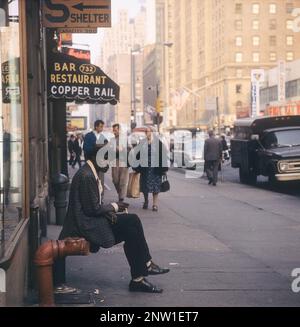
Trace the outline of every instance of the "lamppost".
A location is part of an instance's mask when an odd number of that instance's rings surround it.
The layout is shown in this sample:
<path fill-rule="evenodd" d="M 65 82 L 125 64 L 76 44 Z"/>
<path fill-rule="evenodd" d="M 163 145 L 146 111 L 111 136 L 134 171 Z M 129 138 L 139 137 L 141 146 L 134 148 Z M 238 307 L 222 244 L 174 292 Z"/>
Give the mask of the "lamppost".
<path fill-rule="evenodd" d="M 131 56 L 131 126 L 134 128 L 136 125 L 136 105 L 137 101 L 136 96 L 136 68 L 135 55 L 141 52 L 145 47 L 145 46 L 141 47 L 140 45 L 136 45 L 130 52 Z M 156 82 L 155 90 L 156 92 L 156 108 L 157 120 L 158 130 L 159 132 L 160 124 L 160 110 L 158 110 L 159 99 L 160 91 L 160 84 L 158 79 Z M 169 48 L 173 46 L 173 43 L 167 42 L 161 44 L 159 43 L 155 44 L 155 46 L 160 46 Z M 165 53 L 163 50 L 163 61 L 162 59 L 163 65 L 163 77 L 165 80 Z"/>

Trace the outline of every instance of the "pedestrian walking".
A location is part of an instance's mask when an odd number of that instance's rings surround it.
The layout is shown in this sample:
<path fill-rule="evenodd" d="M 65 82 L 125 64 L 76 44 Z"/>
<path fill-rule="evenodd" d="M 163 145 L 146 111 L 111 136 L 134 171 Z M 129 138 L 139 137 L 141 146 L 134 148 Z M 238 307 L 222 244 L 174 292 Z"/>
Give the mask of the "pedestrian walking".
<path fill-rule="evenodd" d="M 86 134 L 84 140 L 83 148 L 85 160 L 87 161 L 87 159 L 91 154 L 94 151 L 95 147 L 99 149 L 105 145 L 108 141 L 103 134 L 104 127 L 105 123 L 101 120 L 96 120 L 94 124 L 94 130 L 91 132 Z M 100 170 L 99 173 L 99 178 L 101 182 L 103 191 L 102 192 L 102 200 L 104 197 L 104 175 Z"/>
<path fill-rule="evenodd" d="M 73 150 L 75 158 L 72 163 L 72 168 L 75 168 L 76 164 L 77 162 L 80 169 L 81 167 L 81 156 L 82 150 L 80 146 L 79 139 L 79 138 L 77 135 L 74 139 L 73 146 Z"/>
<path fill-rule="evenodd" d="M 129 146 L 124 144 L 120 144 L 120 124 L 113 124 L 113 131 L 114 137 L 110 141 L 110 145 L 115 153 L 115 161 L 111 164 L 112 172 L 112 180 L 119 197 L 119 202 L 123 202 L 126 196 L 129 177 L 128 158 L 128 154 L 130 150 Z"/>
<path fill-rule="evenodd" d="M 146 130 L 146 137 L 141 143 L 139 147 L 140 151 L 140 155 L 146 157 L 145 166 L 140 166 L 133 169 L 141 174 L 140 184 L 142 192 L 144 196 L 144 200 L 143 209 L 147 210 L 149 206 L 149 193 L 152 193 L 153 197 L 153 203 L 152 210 L 156 212 L 158 211 L 158 197 L 161 190 L 162 178 L 164 174 L 168 171 L 168 165 L 167 150 L 166 148 L 158 137 L 154 135 L 154 129 L 149 127 Z M 136 158 L 140 157 L 137 154 Z M 152 163 L 156 163 L 153 166 Z"/>
<path fill-rule="evenodd" d="M 75 151 L 75 136 L 72 134 L 69 139 L 68 144 L 68 149 L 70 158 L 69 159 L 69 165 L 73 167 L 74 161 L 76 156 Z"/>
<path fill-rule="evenodd" d="M 214 133 L 213 131 L 209 131 L 209 138 L 205 141 L 204 150 L 204 158 L 206 165 L 206 170 L 209 181 L 209 185 L 211 185 L 216 186 L 218 181 L 218 172 L 220 163 L 222 159 L 222 143 L 216 138 Z"/>
<path fill-rule="evenodd" d="M 70 237 L 83 237 L 91 243 L 91 252 L 97 252 L 100 247 L 105 248 L 109 248 L 124 241 L 124 251 L 131 269 L 131 280 L 129 286 L 129 291 L 134 292 L 161 293 L 163 290 L 150 283 L 145 277 L 149 275 L 156 275 L 168 273 L 169 269 L 162 268 L 155 264 L 152 259 L 144 233 L 142 224 L 138 216 L 134 214 L 124 214 L 124 211 L 128 208 L 128 204 L 121 202 L 102 205 L 101 196 L 101 185 L 98 175 L 99 170 L 106 172 L 108 168 L 102 168 L 98 166 L 96 161 L 97 149 L 93 152 L 89 152 L 88 162 L 79 170 L 73 178 L 70 190 L 68 211 L 64 223 L 59 239 L 64 239 Z M 64 286 L 65 282 L 65 259 L 59 259 L 55 261 L 54 272 L 54 279 L 57 291 L 61 293 L 73 291 L 72 289 Z"/>

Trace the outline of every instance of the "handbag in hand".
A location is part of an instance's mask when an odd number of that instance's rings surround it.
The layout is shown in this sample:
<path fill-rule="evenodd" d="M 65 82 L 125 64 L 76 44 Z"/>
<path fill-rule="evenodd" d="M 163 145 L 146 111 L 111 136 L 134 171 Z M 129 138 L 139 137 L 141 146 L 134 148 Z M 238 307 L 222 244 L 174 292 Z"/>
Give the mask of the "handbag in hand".
<path fill-rule="evenodd" d="M 166 174 L 162 175 L 162 181 L 160 190 L 162 193 L 167 192 L 170 190 L 170 184 L 169 182 Z"/>

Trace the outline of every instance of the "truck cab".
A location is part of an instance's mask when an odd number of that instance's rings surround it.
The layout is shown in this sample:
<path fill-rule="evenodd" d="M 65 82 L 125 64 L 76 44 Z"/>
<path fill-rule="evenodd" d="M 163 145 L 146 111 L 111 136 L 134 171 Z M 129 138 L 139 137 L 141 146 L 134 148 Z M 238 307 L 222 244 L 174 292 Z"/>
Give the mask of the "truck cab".
<path fill-rule="evenodd" d="M 253 184 L 257 182 L 257 177 L 261 175 L 268 177 L 270 182 L 300 181 L 300 116 L 280 116 L 276 117 L 262 117 L 250 119 L 243 119 L 235 122 L 234 131 L 234 136 L 231 143 L 232 167 L 238 169 L 241 183 Z"/>

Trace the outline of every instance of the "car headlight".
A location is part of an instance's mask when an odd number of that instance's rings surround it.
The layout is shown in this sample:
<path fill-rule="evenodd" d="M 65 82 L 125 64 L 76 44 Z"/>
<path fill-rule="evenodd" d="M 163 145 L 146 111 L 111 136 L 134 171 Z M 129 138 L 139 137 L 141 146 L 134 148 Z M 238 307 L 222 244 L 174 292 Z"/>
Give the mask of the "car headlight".
<path fill-rule="evenodd" d="M 279 165 L 279 170 L 283 172 L 287 171 L 289 168 L 289 163 L 285 162 L 280 162 Z"/>

